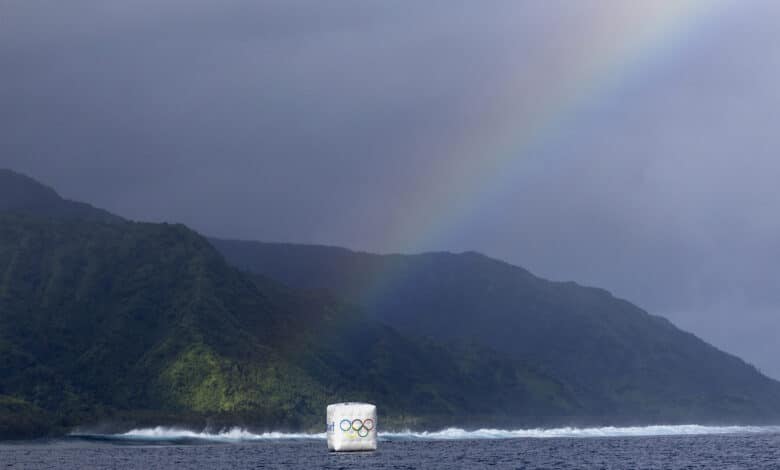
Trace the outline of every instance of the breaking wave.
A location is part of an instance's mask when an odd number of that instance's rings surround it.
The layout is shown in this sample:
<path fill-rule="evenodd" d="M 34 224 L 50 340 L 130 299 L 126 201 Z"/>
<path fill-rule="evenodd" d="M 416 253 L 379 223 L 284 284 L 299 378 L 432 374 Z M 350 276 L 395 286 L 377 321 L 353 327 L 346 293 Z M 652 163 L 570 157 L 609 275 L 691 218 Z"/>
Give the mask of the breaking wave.
<path fill-rule="evenodd" d="M 217 431 L 195 431 L 182 428 L 157 426 L 159 427 L 134 429 L 124 433 L 114 434 L 106 434 L 77 431 L 69 435 L 74 438 L 107 441 L 119 441 L 130 442 L 134 441 L 145 442 L 170 442 L 174 441 L 189 442 L 205 441 L 218 442 L 236 442 L 291 439 L 326 439 L 326 433 L 296 433 L 274 432 L 255 433 L 245 429 L 236 427 Z"/>
<path fill-rule="evenodd" d="M 201 439 L 217 441 L 240 441 L 263 440 L 294 439 L 326 439 L 326 433 L 315 434 L 299 433 L 268 432 L 264 433 L 254 433 L 242 428 L 234 428 L 213 432 L 205 431 L 199 432 L 182 429 L 163 427 L 135 429 L 116 436 L 118 437 L 132 439 L 166 440 L 187 439 Z"/>
<path fill-rule="evenodd" d="M 619 427 L 600 427 L 582 428 L 568 427 L 544 429 L 528 429 L 510 430 L 492 429 L 466 430 L 459 428 L 449 428 L 438 431 L 427 431 L 379 432 L 379 439 L 385 441 L 414 440 L 468 440 L 534 438 L 538 439 L 551 438 L 635 437 L 740 434 L 759 434 L 780 433 L 780 426 L 713 426 L 691 425 L 655 425 L 653 426 Z M 254 433 L 242 428 L 233 428 L 216 431 L 197 431 L 168 427 L 156 427 L 152 428 L 134 429 L 125 433 L 107 435 L 103 434 L 73 433 L 72 437 L 111 440 L 134 441 L 192 441 L 241 442 L 294 439 L 301 440 L 322 440 L 326 438 L 326 433 L 290 433 L 276 432 Z"/>
<path fill-rule="evenodd" d="M 605 437 L 637 437 L 693 435 L 744 434 L 773 433 L 780 433 L 780 426 L 713 426 L 691 425 L 655 425 L 651 426 L 621 427 L 600 427 L 584 428 L 568 427 L 544 429 L 523 429 L 517 430 L 483 429 L 468 431 L 458 428 L 450 428 L 433 432 L 418 432 L 380 433 L 380 437 L 390 440 L 414 439 L 429 440 L 459 440 L 482 439 L 549 438 L 582 438 Z"/>

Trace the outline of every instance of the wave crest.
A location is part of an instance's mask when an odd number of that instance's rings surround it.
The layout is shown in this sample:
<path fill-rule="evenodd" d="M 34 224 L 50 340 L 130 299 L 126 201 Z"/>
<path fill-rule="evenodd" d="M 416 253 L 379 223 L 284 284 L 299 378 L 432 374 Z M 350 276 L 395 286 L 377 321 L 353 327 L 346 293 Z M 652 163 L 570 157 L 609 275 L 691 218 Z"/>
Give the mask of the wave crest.
<path fill-rule="evenodd" d="M 740 434 L 780 433 L 780 426 L 713 426 L 691 425 L 655 425 L 651 426 L 617 427 L 595 427 L 585 428 L 567 427 L 544 429 L 543 428 L 514 430 L 484 429 L 469 431 L 459 428 L 450 428 L 433 432 L 411 432 L 413 431 L 380 433 L 380 437 L 391 440 L 400 439 L 445 440 L 491 439 L 541 438 L 582 438 L 605 437 L 639 437 L 662 436 L 695 435 Z"/>
<path fill-rule="evenodd" d="M 158 426 L 158 427 L 133 429 L 127 432 L 118 434 L 98 434 L 82 432 L 74 432 L 70 436 L 80 438 L 95 438 L 113 440 L 163 441 L 171 441 L 200 440 L 224 442 L 234 442 L 264 440 L 303 439 L 325 439 L 327 434 L 292 433 L 276 432 L 254 433 L 243 428 L 236 427 L 214 431 L 204 430 L 200 432 L 181 428 Z"/>
<path fill-rule="evenodd" d="M 412 440 L 471 440 L 532 438 L 536 439 L 553 438 L 635 437 L 699 435 L 745 434 L 757 434 L 780 433 L 780 426 L 714 426 L 692 425 L 654 425 L 652 426 L 617 427 L 599 427 L 579 428 L 573 427 L 525 429 L 512 430 L 490 429 L 467 430 L 460 428 L 449 428 L 437 431 L 425 431 L 379 432 L 379 439 L 385 441 Z M 134 429 L 124 433 L 108 435 L 102 434 L 74 433 L 72 437 L 95 438 L 111 440 L 156 441 L 195 441 L 238 442 L 295 439 L 326 440 L 326 433 L 292 433 L 276 432 L 254 433 L 248 430 L 236 427 L 217 431 L 194 431 L 180 428 L 159 426 L 151 428 Z"/>

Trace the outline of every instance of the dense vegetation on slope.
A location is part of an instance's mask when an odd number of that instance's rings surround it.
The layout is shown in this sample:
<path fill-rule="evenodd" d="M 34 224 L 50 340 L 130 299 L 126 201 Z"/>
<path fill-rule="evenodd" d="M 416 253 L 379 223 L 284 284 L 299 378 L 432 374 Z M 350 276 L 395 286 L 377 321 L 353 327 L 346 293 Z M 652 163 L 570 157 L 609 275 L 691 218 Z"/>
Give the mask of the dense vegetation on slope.
<path fill-rule="evenodd" d="M 291 385 L 301 373 L 275 368 L 277 361 L 262 340 L 269 336 L 261 328 L 252 336 L 241 320 L 272 326 L 273 319 L 263 298 L 257 295 L 254 285 L 223 264 L 221 258 L 196 235 L 184 228 L 141 224 L 107 224 L 72 221 L 41 220 L 23 216 L 0 216 L 0 354 L 3 378 L 0 393 L 16 396 L 58 414 L 66 427 L 110 410 L 191 410 L 199 412 L 225 412 L 248 409 L 261 416 L 277 414 L 274 400 L 285 400 L 290 391 L 281 389 L 262 397 L 264 407 L 254 406 L 254 399 L 274 385 L 263 379 L 285 375 Z M 242 358 L 239 368 L 225 358 Z M 309 388 L 301 387 L 304 396 Z"/>
<path fill-rule="evenodd" d="M 0 213 L 0 429 L 7 436 L 40 433 L 41 420 L 47 420 L 50 432 L 102 421 L 149 424 L 218 422 L 272 428 L 318 428 L 327 401 L 362 399 L 378 402 L 389 421 L 410 424 L 461 419 L 497 420 L 508 410 L 516 420 L 535 421 L 576 414 L 577 406 L 563 385 L 528 366 L 479 347 L 445 346 L 408 339 L 328 296 L 295 292 L 266 279 L 252 278 L 227 265 L 219 254 L 205 239 L 183 226 L 130 223 L 109 223 Z"/>
<path fill-rule="evenodd" d="M 0 437 L 27 437 L 64 432 L 75 426 L 98 423 L 118 426 L 170 424 L 248 425 L 258 428 L 320 428 L 324 404 L 338 400 L 369 400 L 379 403 L 385 425 L 522 424 L 700 421 L 738 422 L 776 420 L 780 414 L 780 386 L 751 367 L 605 291 L 539 279 L 524 270 L 474 253 L 378 256 L 334 248 L 208 240 L 180 225 L 131 223 L 89 205 L 63 200 L 52 190 L 16 173 L 0 171 Z"/>
<path fill-rule="evenodd" d="M 276 278 L 295 287 L 327 289 L 371 312 L 377 318 L 408 334 L 426 335 L 439 340 L 469 339 L 515 357 L 532 361 L 571 386 L 588 414 L 607 420 L 614 418 L 643 422 L 680 421 L 756 421 L 777 419 L 780 414 L 780 385 L 737 358 L 720 351 L 658 316 L 653 316 L 603 290 L 543 280 L 520 268 L 474 253 L 455 254 L 435 253 L 412 256 L 391 255 L 381 256 L 328 247 L 218 240 L 211 241 L 237 267 Z"/>

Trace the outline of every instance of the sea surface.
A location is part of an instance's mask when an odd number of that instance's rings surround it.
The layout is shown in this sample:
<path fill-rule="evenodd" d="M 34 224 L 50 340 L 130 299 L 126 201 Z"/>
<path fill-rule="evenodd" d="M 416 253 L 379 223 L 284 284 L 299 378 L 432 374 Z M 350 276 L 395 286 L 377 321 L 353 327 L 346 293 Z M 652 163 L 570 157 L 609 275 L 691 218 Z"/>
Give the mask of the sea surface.
<path fill-rule="evenodd" d="M 690 425 L 616 428 L 497 430 L 468 431 L 453 429 L 427 433 L 381 433 L 377 452 L 341 454 L 328 452 L 324 434 L 255 434 L 237 428 L 214 433 L 189 431 L 167 428 L 138 429 L 121 435 L 105 435 L 83 432 L 62 439 L 24 442 L 0 443 L 0 469 L 121 469 L 138 470 L 161 469 L 357 469 L 366 468 L 389 469 L 766 469 L 780 469 L 780 426 L 754 427 L 710 427 Z"/>

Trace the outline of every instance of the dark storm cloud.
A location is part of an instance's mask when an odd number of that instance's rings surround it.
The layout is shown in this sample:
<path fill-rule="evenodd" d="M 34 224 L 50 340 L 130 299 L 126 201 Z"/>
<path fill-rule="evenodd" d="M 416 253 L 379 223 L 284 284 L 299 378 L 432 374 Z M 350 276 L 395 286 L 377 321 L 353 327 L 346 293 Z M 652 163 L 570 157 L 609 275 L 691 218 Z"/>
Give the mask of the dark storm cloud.
<path fill-rule="evenodd" d="M 495 119 L 486 103 L 503 102 L 501 84 L 506 76 L 518 81 L 508 116 L 519 130 L 533 121 L 532 105 L 567 72 L 587 29 L 613 25 L 590 21 L 628 7 L 617 0 L 525 2 L 264 1 L 68 1 L 5 0 L 0 5 L 0 167 L 16 168 L 56 187 L 64 196 L 84 200 L 135 219 L 181 221 L 207 234 L 255 239 L 329 243 L 382 251 L 405 249 L 404 240 L 391 229 L 402 225 L 436 193 L 449 195 L 447 173 L 457 157 L 448 142 L 469 141 L 470 133 Z M 604 286 L 742 356 L 779 378 L 777 334 L 780 330 L 777 195 L 780 101 L 775 85 L 780 77 L 779 12 L 772 2 L 747 2 L 662 54 L 585 109 L 555 137 L 522 158 L 528 165 L 509 165 L 475 214 L 467 215 L 420 249 L 475 249 L 522 264 L 545 276 Z"/>
<path fill-rule="evenodd" d="M 463 72 L 457 61 L 464 54 L 478 59 L 475 52 L 446 53 L 444 40 L 432 37 L 433 46 L 408 54 L 417 44 L 403 31 L 434 6 L 416 8 L 415 15 L 369 2 L 343 2 L 334 7 L 315 2 L 231 2 L 224 4 L 189 2 L 163 2 L 134 7 L 107 6 L 99 2 L 82 2 L 65 9 L 52 4 L 18 2 L 8 6 L 11 29 L 4 30 L 4 68 L 14 75 L 6 84 L 4 121 L 14 141 L 7 141 L 10 164 L 48 179 L 68 172 L 75 176 L 58 184 L 66 194 L 98 200 L 123 213 L 141 218 L 182 218 L 213 233 L 311 240 L 301 229 L 335 221 L 343 228 L 355 215 L 325 213 L 321 207 L 357 207 L 370 215 L 374 205 L 360 206 L 361 185 L 395 190 L 394 173 L 402 179 L 414 173 L 413 155 L 404 157 L 403 142 L 446 131 L 447 105 L 468 83 L 468 79 L 440 89 L 441 78 Z M 237 214 L 269 214 L 289 220 L 244 227 Z M 227 214 L 223 220 L 204 219 L 188 212 Z M 80 184 L 82 178 L 93 181 L 94 193 Z M 307 187 L 307 193 L 288 190 Z M 159 203 L 160 211 L 147 211 Z M 170 187 L 182 188 L 171 195 Z"/>

